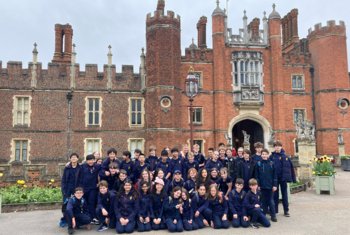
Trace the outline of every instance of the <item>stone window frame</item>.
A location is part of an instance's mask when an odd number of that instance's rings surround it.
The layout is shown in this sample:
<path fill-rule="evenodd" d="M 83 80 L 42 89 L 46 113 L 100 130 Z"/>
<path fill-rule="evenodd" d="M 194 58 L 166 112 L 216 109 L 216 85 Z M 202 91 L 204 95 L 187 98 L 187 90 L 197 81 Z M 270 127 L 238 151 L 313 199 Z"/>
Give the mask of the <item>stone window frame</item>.
<path fill-rule="evenodd" d="M 291 74 L 291 84 L 292 90 L 297 91 L 301 91 L 305 90 L 305 78 L 304 74 L 300 74 L 296 73 L 295 74 Z M 301 78 L 302 86 L 303 87 L 293 87 L 293 83 L 294 85 L 293 81 L 294 77 L 299 77 Z"/>
<path fill-rule="evenodd" d="M 15 138 L 11 139 L 11 151 L 10 162 L 31 162 L 29 161 L 30 157 L 30 148 L 31 140 L 27 138 Z M 22 157 L 23 152 L 22 148 L 23 148 L 21 143 L 20 160 L 16 159 L 16 142 L 19 141 L 27 141 L 27 148 L 26 159 L 27 160 L 23 161 L 23 155 Z"/>
<path fill-rule="evenodd" d="M 102 127 L 102 117 L 103 111 L 102 106 L 103 98 L 100 96 L 86 96 L 85 99 L 85 127 L 93 127 L 95 126 Z M 98 109 L 99 117 L 99 123 L 97 124 L 89 124 L 89 99 L 98 99 L 99 101 L 99 111 Z M 92 112 L 96 112 L 96 109 L 95 111 Z"/>
<path fill-rule="evenodd" d="M 128 110 L 129 122 L 129 126 L 130 128 L 137 127 L 144 127 L 145 122 L 144 118 L 145 114 L 145 99 L 142 97 L 129 97 L 128 100 L 129 106 Z M 133 113 L 141 113 L 141 124 L 132 124 L 132 117 Z M 132 111 L 132 104 L 133 100 L 141 100 L 141 110 Z"/>
<path fill-rule="evenodd" d="M 195 106 L 197 107 L 193 107 L 193 116 L 194 114 L 193 118 L 195 119 L 195 111 L 196 109 L 200 109 L 201 111 L 201 122 L 195 122 L 197 121 L 193 120 L 193 125 L 203 125 L 204 123 L 204 119 L 203 110 L 204 108 L 200 106 Z M 190 113 L 190 109 L 188 106 L 188 123 L 190 123 L 191 114 Z"/>
<path fill-rule="evenodd" d="M 98 151 L 100 154 L 102 151 L 102 138 L 93 138 L 87 137 L 89 138 L 85 138 L 84 141 L 84 160 L 88 154 L 92 154 L 93 152 Z M 99 143 L 98 150 L 94 150 L 90 153 L 88 153 L 88 141 L 99 141 Z"/>
<path fill-rule="evenodd" d="M 128 144 L 128 149 L 131 153 L 132 157 L 133 156 L 133 152 L 131 148 L 131 145 L 132 141 L 141 141 L 142 143 L 142 147 L 140 148 L 141 152 L 144 152 L 145 146 L 145 139 L 143 138 L 128 138 L 127 142 Z"/>
<path fill-rule="evenodd" d="M 202 141 L 202 146 L 200 146 L 201 153 L 204 155 L 205 155 L 205 146 L 206 140 L 203 138 L 193 138 L 193 142 L 198 141 Z M 190 139 L 188 139 L 187 142 L 188 146 L 190 146 Z M 192 149 L 194 144 L 193 144 L 190 149 Z"/>
<path fill-rule="evenodd" d="M 203 89 L 204 85 L 204 80 L 203 73 L 204 75 L 203 71 L 195 71 L 192 73 L 197 74 L 199 74 L 198 85 L 198 89 Z"/>
<path fill-rule="evenodd" d="M 296 124 L 295 115 L 296 110 L 303 110 L 304 116 L 304 120 L 307 120 L 307 112 L 306 108 L 293 108 L 293 115 L 292 113 L 293 117 L 293 124 Z"/>
<path fill-rule="evenodd" d="M 16 95 L 14 96 L 13 97 L 13 111 L 12 109 L 13 117 L 13 127 L 18 126 L 26 127 L 30 127 L 31 121 L 31 115 L 32 111 L 31 106 L 32 97 L 28 95 Z M 24 98 L 22 99 L 28 98 L 28 110 L 24 110 L 20 110 L 22 113 L 22 123 L 19 123 L 17 122 L 18 118 L 17 114 L 19 110 L 18 110 L 17 108 L 18 104 L 18 100 L 21 98 Z M 27 123 L 25 123 L 23 114 L 26 111 L 28 112 L 28 119 Z"/>

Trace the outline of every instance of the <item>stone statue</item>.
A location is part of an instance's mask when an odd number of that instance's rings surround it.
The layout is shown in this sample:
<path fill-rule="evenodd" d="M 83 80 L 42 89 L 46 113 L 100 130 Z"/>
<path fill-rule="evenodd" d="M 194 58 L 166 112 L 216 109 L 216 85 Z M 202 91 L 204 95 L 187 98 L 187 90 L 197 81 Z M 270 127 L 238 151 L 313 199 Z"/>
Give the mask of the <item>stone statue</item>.
<path fill-rule="evenodd" d="M 306 141 L 313 142 L 315 141 L 315 127 L 312 122 L 305 120 L 298 120 L 297 124 L 296 122 L 296 127 L 297 139 Z"/>
<path fill-rule="evenodd" d="M 344 141 L 342 132 L 340 130 L 338 133 L 338 144 L 340 145 L 344 145 Z"/>
<path fill-rule="evenodd" d="M 248 134 L 247 133 L 245 130 L 242 130 L 242 132 L 244 136 L 244 140 L 243 144 L 249 144 L 250 142 L 250 135 Z"/>

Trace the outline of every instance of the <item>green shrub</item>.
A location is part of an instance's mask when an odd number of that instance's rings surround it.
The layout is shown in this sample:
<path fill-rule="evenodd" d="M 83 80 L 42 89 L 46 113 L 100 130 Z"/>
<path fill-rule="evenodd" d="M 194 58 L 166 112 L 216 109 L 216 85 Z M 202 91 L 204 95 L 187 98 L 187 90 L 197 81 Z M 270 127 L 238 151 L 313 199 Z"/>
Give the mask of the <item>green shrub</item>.
<path fill-rule="evenodd" d="M 350 160 L 350 155 L 346 156 L 341 156 L 341 160 Z"/>

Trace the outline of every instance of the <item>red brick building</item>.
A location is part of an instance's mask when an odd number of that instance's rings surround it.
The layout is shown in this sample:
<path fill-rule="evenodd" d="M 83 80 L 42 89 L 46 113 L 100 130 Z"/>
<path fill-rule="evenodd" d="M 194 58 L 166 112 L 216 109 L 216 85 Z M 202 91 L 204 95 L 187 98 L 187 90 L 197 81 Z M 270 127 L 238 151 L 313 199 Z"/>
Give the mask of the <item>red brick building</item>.
<path fill-rule="evenodd" d="M 261 20 L 255 17 L 250 23 L 243 16 L 243 28 L 236 34 L 227 26 L 227 16 L 218 4 L 212 15 L 212 49 L 207 46 L 207 19 L 204 15 L 197 21 L 198 39 L 197 45 L 193 42 L 185 51 L 184 56 L 181 52 L 181 29 L 180 18 L 171 11 L 164 12 L 164 0 L 159 0 L 156 11 L 146 17 L 146 50 L 142 52 L 140 69 L 136 74 L 131 66 L 123 66 L 120 72 L 112 63 L 112 54 L 108 54 L 108 63 L 100 73 L 95 64 L 87 64 L 84 71 L 75 61 L 75 51 L 72 43 L 73 31 L 72 26 L 56 24 L 55 29 L 55 50 L 53 58 L 47 69 L 42 69 L 42 64 L 37 61 L 36 46 L 33 52 L 33 60 L 25 70 L 20 62 L 8 62 L 5 67 L 0 61 L 0 97 L 2 114 L 0 118 L 0 169 L 7 181 L 33 177 L 43 180 L 59 176 L 70 152 L 77 152 L 82 156 L 93 151 L 104 153 L 112 146 L 121 150 L 140 148 L 147 152 L 149 145 L 157 145 L 158 151 L 165 146 L 178 146 L 189 141 L 190 134 L 188 100 L 184 92 L 186 76 L 191 67 L 200 78 L 200 91 L 194 100 L 194 140 L 201 145 L 203 151 L 222 142 L 238 147 L 243 143 L 243 130 L 250 134 L 250 144 L 259 141 L 270 147 L 272 140 L 281 139 L 288 154 L 297 155 L 295 122 L 306 119 L 315 125 L 315 136 L 318 154 L 337 155 L 350 152 L 350 118 L 349 114 L 350 84 L 347 65 L 346 32 L 344 22 L 328 21 L 326 27 L 317 23 L 304 40 L 298 37 L 298 10 L 294 9 L 282 18 L 273 6 L 273 12 Z"/>

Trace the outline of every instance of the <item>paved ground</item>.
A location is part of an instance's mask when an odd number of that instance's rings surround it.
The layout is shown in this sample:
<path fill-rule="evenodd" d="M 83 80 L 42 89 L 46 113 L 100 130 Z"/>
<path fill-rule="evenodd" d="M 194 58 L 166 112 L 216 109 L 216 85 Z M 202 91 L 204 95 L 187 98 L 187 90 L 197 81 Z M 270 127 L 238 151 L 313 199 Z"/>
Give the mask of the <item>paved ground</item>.
<path fill-rule="evenodd" d="M 350 181 L 350 172 L 338 171 L 336 177 L 336 195 L 316 195 L 314 190 L 310 189 L 309 191 L 292 195 L 290 209 L 291 217 L 287 218 L 278 214 L 278 222 L 272 224 L 272 228 L 260 228 L 257 230 L 251 228 L 243 229 L 244 228 L 237 229 L 231 228 L 227 230 L 220 230 L 220 234 L 267 234 L 271 235 L 276 234 L 316 235 L 331 234 L 350 234 L 350 189 L 349 185 Z M 0 235 L 36 235 L 67 234 L 66 228 L 64 229 L 57 226 L 58 219 L 60 216 L 60 211 L 57 210 L 53 211 L 42 211 L 0 214 Z M 210 227 L 205 229 L 192 232 L 186 232 L 186 234 L 206 234 L 215 232 Z M 82 230 L 76 232 L 75 234 L 101 234 L 94 229 L 90 231 Z M 168 234 L 167 230 L 160 232 L 151 232 L 147 234 L 160 234 L 158 235 Z M 102 234 L 115 234 L 114 230 L 103 231 Z"/>

